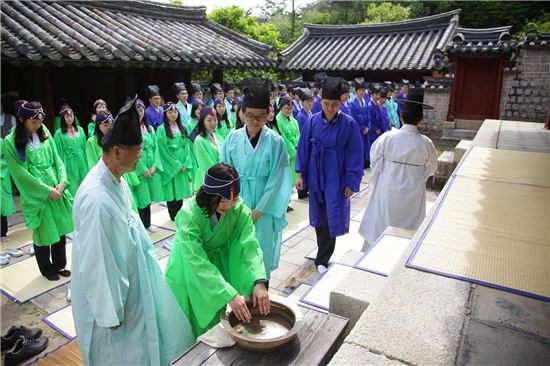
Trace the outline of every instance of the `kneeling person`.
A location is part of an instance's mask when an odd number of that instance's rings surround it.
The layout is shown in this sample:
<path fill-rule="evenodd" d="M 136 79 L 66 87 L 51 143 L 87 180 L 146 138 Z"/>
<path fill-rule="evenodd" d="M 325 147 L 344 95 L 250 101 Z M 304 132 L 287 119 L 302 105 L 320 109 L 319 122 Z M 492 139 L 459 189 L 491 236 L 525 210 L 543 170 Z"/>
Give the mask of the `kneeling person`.
<path fill-rule="evenodd" d="M 176 218 L 178 228 L 166 270 L 165 278 L 191 323 L 194 335 L 199 336 L 215 325 L 219 320 L 219 312 L 229 304 L 238 319 L 246 323 L 252 319 L 242 295 L 253 294 L 254 306 L 259 306 L 260 314 L 269 314 L 270 306 L 266 285 L 266 276 L 260 247 L 256 238 L 250 210 L 238 196 L 240 189 L 239 175 L 233 166 L 220 162 L 209 169 L 204 179 L 204 183 L 195 197 L 185 201 Z"/>

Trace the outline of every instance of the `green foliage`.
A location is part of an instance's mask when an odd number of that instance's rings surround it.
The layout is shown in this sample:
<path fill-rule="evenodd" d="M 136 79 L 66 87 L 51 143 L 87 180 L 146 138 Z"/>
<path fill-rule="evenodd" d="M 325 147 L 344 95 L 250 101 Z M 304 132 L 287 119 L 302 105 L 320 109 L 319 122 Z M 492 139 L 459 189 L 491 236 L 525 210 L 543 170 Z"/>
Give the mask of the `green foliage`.
<path fill-rule="evenodd" d="M 411 10 L 407 7 L 404 7 L 398 4 L 394 4 L 387 2 L 382 2 L 377 4 L 373 3 L 369 4 L 367 10 L 367 16 L 363 23 L 377 23 L 392 22 L 410 19 Z"/>
<path fill-rule="evenodd" d="M 536 19 L 530 21 L 519 31 L 513 35 L 514 38 L 520 41 L 524 40 L 525 36 L 528 30 L 535 29 L 540 33 L 546 32 L 550 32 L 550 12 L 544 14 L 540 17 Z"/>
<path fill-rule="evenodd" d="M 274 81 L 274 82 L 278 82 L 282 80 L 286 80 L 286 74 L 280 72 L 261 70 L 244 70 L 231 69 L 227 70 L 224 70 L 223 75 L 224 80 L 230 80 L 238 84 L 242 80 L 251 77 L 255 77 L 268 78 Z M 192 72 L 191 79 L 196 81 L 200 80 L 204 81 L 208 81 L 212 80 L 212 71 L 206 70 Z"/>
<path fill-rule="evenodd" d="M 226 27 L 253 39 L 271 46 L 277 51 L 283 50 L 288 45 L 280 41 L 280 35 L 276 27 L 272 24 L 268 23 L 260 24 L 257 17 L 251 16 L 246 13 L 244 9 L 238 6 L 228 6 L 230 7 L 217 8 L 208 15 L 208 18 Z"/>
<path fill-rule="evenodd" d="M 183 5 L 183 0 L 169 0 L 170 4 L 175 5 L 179 5 L 179 6 Z"/>

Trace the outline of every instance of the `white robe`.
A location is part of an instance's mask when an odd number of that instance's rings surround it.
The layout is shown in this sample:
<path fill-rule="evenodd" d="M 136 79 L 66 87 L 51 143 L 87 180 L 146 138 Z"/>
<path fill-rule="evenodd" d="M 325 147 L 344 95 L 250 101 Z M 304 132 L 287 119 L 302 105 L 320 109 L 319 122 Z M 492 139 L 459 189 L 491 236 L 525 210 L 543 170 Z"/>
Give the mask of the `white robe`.
<path fill-rule="evenodd" d="M 88 174 L 77 191 L 73 209 L 73 218 L 76 232 L 73 245 L 72 268 L 72 308 L 77 337 L 84 365 L 166 365 L 190 346 L 194 341 L 190 324 L 165 281 L 156 259 L 154 247 L 138 216 L 132 210 L 132 195 L 125 179 L 117 181 L 101 158 L 98 163 Z M 116 331 L 109 328 L 120 324 Z"/>
<path fill-rule="evenodd" d="M 371 246 L 388 226 L 393 226 L 416 231 L 426 216 L 426 192 L 425 185 L 427 178 L 434 174 L 437 168 L 437 154 L 431 139 L 419 133 L 417 127 L 412 125 L 404 125 L 401 129 L 385 133 L 377 139 L 371 148 L 370 155 L 372 170 L 370 181 L 371 197 L 360 226 L 359 232 Z"/>

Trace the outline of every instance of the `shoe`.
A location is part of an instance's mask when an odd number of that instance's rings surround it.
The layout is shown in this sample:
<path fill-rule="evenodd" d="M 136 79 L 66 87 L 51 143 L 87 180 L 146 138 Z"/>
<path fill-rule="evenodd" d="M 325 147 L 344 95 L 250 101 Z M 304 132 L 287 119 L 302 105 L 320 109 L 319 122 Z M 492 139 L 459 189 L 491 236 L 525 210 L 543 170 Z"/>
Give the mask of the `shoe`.
<path fill-rule="evenodd" d="M 20 363 L 42 352 L 47 346 L 48 342 L 48 338 L 44 337 L 40 337 L 35 339 L 26 339 L 24 336 L 20 335 L 13 347 L 5 355 L 4 364 L 7 366 L 15 365 Z"/>
<path fill-rule="evenodd" d="M 8 350 L 12 348 L 20 336 L 22 336 L 26 339 L 34 339 L 39 337 L 42 333 L 42 329 L 38 328 L 29 329 L 23 326 L 12 326 L 5 335 L 2 335 L 1 340 L 1 350 Z"/>
<path fill-rule="evenodd" d="M 52 274 L 45 276 L 49 281 L 56 281 L 60 279 L 60 277 L 58 273 L 52 273 Z"/>
<path fill-rule="evenodd" d="M 34 256 L 35 253 L 34 244 L 31 244 L 28 250 L 28 254 L 31 256 Z"/>
<path fill-rule="evenodd" d="M 323 265 L 317 265 L 317 271 L 321 274 L 325 273 L 327 271 L 327 267 Z"/>
<path fill-rule="evenodd" d="M 157 228 L 153 226 L 150 226 L 145 229 L 150 233 L 155 233 L 159 230 Z"/>
<path fill-rule="evenodd" d="M 0 266 L 4 266 L 9 264 L 10 262 L 10 260 L 8 258 L 4 257 L 0 257 Z"/>
<path fill-rule="evenodd" d="M 169 251 L 171 251 L 173 244 L 172 240 L 165 240 L 163 243 L 163 247 Z"/>
<path fill-rule="evenodd" d="M 5 242 L 9 241 L 9 237 L 7 236 L 2 236 L 1 238 L 1 242 Z"/>
<path fill-rule="evenodd" d="M 289 206 L 288 206 L 286 212 L 291 212 L 295 210 L 291 207 Z"/>
<path fill-rule="evenodd" d="M 24 255 L 24 252 L 18 249 L 10 248 L 6 248 L 6 253 L 13 257 L 20 257 Z"/>
<path fill-rule="evenodd" d="M 68 302 L 71 302 L 71 288 L 72 287 L 68 286 L 66 298 Z"/>
<path fill-rule="evenodd" d="M 5 252 L 0 252 L 0 258 L 2 257 L 8 259 L 12 258 Z"/>
<path fill-rule="evenodd" d="M 58 274 L 63 277 L 70 277 L 71 275 L 71 271 L 65 269 L 61 269 L 63 270 L 58 271 Z"/>

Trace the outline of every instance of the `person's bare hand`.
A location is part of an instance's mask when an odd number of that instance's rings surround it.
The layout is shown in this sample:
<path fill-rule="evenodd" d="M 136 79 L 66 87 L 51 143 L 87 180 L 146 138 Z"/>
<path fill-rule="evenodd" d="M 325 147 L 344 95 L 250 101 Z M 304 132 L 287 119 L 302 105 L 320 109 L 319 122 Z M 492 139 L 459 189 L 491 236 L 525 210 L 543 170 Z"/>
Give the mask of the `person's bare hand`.
<path fill-rule="evenodd" d="M 254 307 L 258 306 L 259 308 L 260 314 L 265 315 L 269 314 L 270 310 L 270 303 L 269 296 L 268 292 L 264 283 L 259 283 L 254 286 L 253 295 L 253 305 Z"/>
<path fill-rule="evenodd" d="M 183 167 L 179 170 L 182 172 L 185 172 L 186 171 L 186 167 L 182 166 Z"/>
<path fill-rule="evenodd" d="M 379 135 L 381 134 L 381 130 L 379 129 L 374 132 Z"/>
<path fill-rule="evenodd" d="M 158 169 L 154 166 L 149 169 L 151 177 L 157 170 Z"/>
<path fill-rule="evenodd" d="M 303 181 L 302 177 L 300 173 L 298 173 L 296 180 L 296 182 L 295 187 L 299 190 L 303 190 Z"/>
<path fill-rule="evenodd" d="M 369 130 L 369 128 L 367 127 L 365 127 L 362 132 L 364 134 L 362 135 L 367 135 Z"/>
<path fill-rule="evenodd" d="M 60 183 L 54 188 L 61 194 L 63 194 L 64 190 L 66 186 L 67 185 L 63 182 L 61 183 Z"/>
<path fill-rule="evenodd" d="M 121 327 L 122 323 L 118 324 L 120 325 L 109 327 L 110 330 L 116 330 Z"/>
<path fill-rule="evenodd" d="M 345 190 L 345 192 L 344 193 L 346 198 L 350 198 L 354 193 L 351 189 L 346 187 Z"/>
<path fill-rule="evenodd" d="M 143 176 L 147 178 L 151 177 L 151 169 L 148 170 L 143 173 Z"/>
<path fill-rule="evenodd" d="M 255 222 L 258 218 L 262 216 L 262 212 L 254 209 L 252 211 L 252 221 Z"/>
<path fill-rule="evenodd" d="M 52 189 L 51 190 L 49 196 L 51 199 L 56 200 L 60 198 L 61 196 L 61 194 L 57 191 L 58 190 L 54 188 Z"/>
<path fill-rule="evenodd" d="M 230 306 L 238 320 L 244 323 L 248 323 L 250 322 L 252 317 L 248 308 L 245 301 L 244 301 L 243 297 L 238 294 L 229 302 Z"/>

